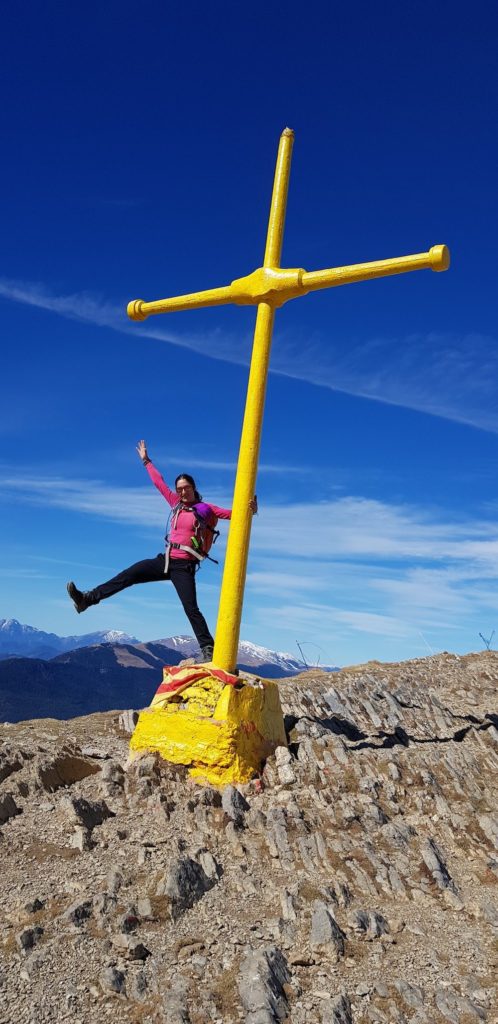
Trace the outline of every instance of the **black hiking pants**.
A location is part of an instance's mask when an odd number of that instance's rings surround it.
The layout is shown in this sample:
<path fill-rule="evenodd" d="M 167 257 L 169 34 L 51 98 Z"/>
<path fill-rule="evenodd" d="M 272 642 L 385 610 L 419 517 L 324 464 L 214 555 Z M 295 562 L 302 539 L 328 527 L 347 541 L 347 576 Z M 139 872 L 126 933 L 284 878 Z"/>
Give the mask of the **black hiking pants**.
<path fill-rule="evenodd" d="M 201 650 L 207 647 L 213 647 L 214 641 L 209 631 L 206 621 L 197 604 L 195 573 L 196 563 L 188 559 L 170 558 L 168 572 L 164 573 L 165 561 L 165 553 L 160 553 L 154 558 L 138 562 L 125 569 L 107 582 L 101 584 L 89 592 L 97 603 L 135 584 L 169 580 L 173 583 Z"/>

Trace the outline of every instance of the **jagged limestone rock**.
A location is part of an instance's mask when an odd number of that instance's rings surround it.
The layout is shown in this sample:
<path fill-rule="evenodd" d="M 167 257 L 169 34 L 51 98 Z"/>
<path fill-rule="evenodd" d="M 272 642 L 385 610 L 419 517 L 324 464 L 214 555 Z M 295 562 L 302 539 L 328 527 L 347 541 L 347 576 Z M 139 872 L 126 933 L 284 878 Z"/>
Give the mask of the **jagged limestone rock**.
<path fill-rule="evenodd" d="M 289 1008 L 284 986 L 290 979 L 290 974 L 285 956 L 277 947 L 273 946 L 256 954 L 250 953 L 241 962 L 238 987 L 243 1007 L 246 1011 L 245 1024 L 273 1024 L 286 1018 Z"/>
<path fill-rule="evenodd" d="M 104 800 L 98 801 L 91 801 L 78 797 L 67 797 L 60 805 L 61 811 L 71 824 L 82 826 L 90 831 L 101 824 L 109 817 L 114 816 L 114 812 L 111 811 Z"/>
<path fill-rule="evenodd" d="M 167 896 L 170 902 L 171 913 L 172 919 L 176 920 L 198 901 L 216 884 L 217 877 L 209 877 L 200 864 L 188 857 L 182 857 L 172 864 L 167 877 L 158 885 L 157 894 Z"/>
<path fill-rule="evenodd" d="M 310 939 L 312 947 L 316 948 L 327 947 L 332 953 L 334 959 L 337 959 L 345 954 L 345 935 L 335 919 L 331 908 L 327 906 L 323 901 L 318 900 L 313 903 L 311 925 L 311 934 Z"/>
<path fill-rule="evenodd" d="M 17 805 L 12 793 L 6 793 L 0 796 L 0 825 L 5 823 L 10 818 L 23 812 Z"/>

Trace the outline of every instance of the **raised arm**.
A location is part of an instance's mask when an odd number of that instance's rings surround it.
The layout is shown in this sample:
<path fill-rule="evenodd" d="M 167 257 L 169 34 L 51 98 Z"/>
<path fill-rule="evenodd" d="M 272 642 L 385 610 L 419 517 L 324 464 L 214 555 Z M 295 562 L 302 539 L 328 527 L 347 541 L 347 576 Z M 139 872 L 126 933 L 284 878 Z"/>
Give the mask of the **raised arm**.
<path fill-rule="evenodd" d="M 172 508 L 178 503 L 178 497 L 175 492 L 170 489 L 159 472 L 152 463 L 148 454 L 146 444 L 144 440 L 140 440 L 137 445 L 136 449 L 147 471 L 152 482 Z"/>

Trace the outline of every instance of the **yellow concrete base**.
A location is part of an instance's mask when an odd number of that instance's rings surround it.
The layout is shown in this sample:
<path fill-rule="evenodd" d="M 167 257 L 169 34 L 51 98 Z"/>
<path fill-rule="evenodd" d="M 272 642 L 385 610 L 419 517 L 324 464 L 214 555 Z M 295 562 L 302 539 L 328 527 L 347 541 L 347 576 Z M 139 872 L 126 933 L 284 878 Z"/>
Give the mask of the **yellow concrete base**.
<path fill-rule="evenodd" d="M 160 687 L 151 707 L 141 712 L 129 747 L 133 753 L 156 751 L 167 761 L 188 766 L 190 776 L 202 783 L 218 786 L 247 782 L 259 772 L 265 759 L 280 745 L 287 746 L 278 688 L 275 682 L 264 680 L 255 685 L 240 678 L 235 685 L 227 685 L 213 674 L 217 670 L 206 664 L 204 674 L 178 693 L 168 694 L 166 701 Z M 168 668 L 164 669 L 164 682 L 168 681 Z"/>

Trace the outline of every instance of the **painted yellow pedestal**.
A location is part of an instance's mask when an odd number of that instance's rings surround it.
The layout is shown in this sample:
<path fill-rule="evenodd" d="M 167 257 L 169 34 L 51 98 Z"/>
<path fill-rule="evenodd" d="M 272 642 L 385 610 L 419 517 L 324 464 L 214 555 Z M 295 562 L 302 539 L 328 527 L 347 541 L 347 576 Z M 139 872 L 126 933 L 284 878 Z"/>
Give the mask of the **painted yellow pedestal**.
<path fill-rule="evenodd" d="M 236 685 L 226 685 L 206 667 L 205 674 L 194 681 L 179 693 L 169 696 L 167 702 L 160 700 L 160 690 L 149 708 L 141 712 L 130 743 L 131 752 L 157 751 L 167 761 L 188 766 L 190 776 L 200 782 L 218 786 L 247 782 L 259 772 L 265 759 L 280 745 L 287 745 L 282 712 L 277 684 L 265 679 L 255 684 L 238 678 Z"/>

